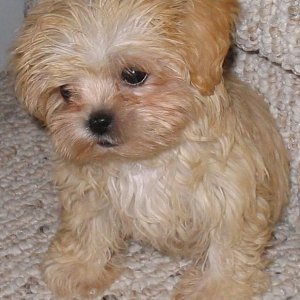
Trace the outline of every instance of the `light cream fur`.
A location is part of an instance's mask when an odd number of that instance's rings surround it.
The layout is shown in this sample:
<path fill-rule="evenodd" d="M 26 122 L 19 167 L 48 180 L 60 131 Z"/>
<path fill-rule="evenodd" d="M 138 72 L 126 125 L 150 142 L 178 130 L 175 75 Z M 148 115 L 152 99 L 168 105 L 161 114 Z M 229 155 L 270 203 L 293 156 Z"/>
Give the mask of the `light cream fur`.
<path fill-rule="evenodd" d="M 126 239 L 142 240 L 169 255 L 189 257 L 195 263 L 186 272 L 173 293 L 173 299 L 204 299 L 219 300 L 250 299 L 255 294 L 261 293 L 268 287 L 268 278 L 264 270 L 267 264 L 265 253 L 274 227 L 288 198 L 288 162 L 286 153 L 275 125 L 262 99 L 235 78 L 228 74 L 222 75 L 222 64 L 230 44 L 230 33 L 238 7 L 235 0 L 114 0 L 110 1 L 100 0 L 42 0 L 28 17 L 13 50 L 11 65 L 16 81 L 16 94 L 31 114 L 40 119 L 48 129 L 52 138 L 57 162 L 55 180 L 60 192 L 62 212 L 60 229 L 50 247 L 43 266 L 43 274 L 51 290 L 61 296 L 92 295 L 105 289 L 122 273 L 121 251 L 126 250 Z M 103 147 L 87 128 L 86 123 L 91 113 L 100 110 L 113 112 L 115 119 L 113 130 L 105 139 L 116 147 Z M 145 84 L 135 87 L 127 86 L 120 78 L 122 69 L 133 66 L 149 73 Z M 66 84 L 71 92 L 71 100 L 66 103 L 58 90 Z"/>

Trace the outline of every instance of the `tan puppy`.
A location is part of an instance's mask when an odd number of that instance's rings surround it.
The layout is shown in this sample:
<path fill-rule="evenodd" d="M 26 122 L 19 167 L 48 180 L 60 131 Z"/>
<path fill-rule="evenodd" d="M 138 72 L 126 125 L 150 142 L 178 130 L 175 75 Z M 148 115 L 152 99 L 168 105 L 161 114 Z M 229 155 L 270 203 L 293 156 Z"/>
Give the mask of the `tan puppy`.
<path fill-rule="evenodd" d="M 265 249 L 269 244 L 272 231 L 288 198 L 288 165 L 286 153 L 273 121 L 263 101 L 236 79 L 222 75 L 222 63 L 230 45 L 230 33 L 238 8 L 236 1 L 232 0 L 42 0 L 26 20 L 13 52 L 12 67 L 16 80 L 16 95 L 32 114 L 43 121 L 51 134 L 57 160 L 55 178 L 59 189 L 62 208 L 61 227 L 49 249 L 43 268 L 44 276 L 51 290 L 60 296 L 87 295 L 103 291 L 120 275 L 122 268 L 119 252 L 126 248 L 126 239 L 131 238 L 143 241 L 170 255 L 192 258 L 194 264 L 186 272 L 174 291 L 172 298 L 192 300 L 248 299 L 267 288 Z"/>

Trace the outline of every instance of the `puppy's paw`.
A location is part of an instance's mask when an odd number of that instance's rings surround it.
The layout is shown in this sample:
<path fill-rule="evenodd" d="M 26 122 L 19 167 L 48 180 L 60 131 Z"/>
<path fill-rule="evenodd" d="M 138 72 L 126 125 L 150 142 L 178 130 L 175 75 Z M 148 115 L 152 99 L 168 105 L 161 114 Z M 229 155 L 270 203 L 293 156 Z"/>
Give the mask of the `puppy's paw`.
<path fill-rule="evenodd" d="M 46 259 L 42 268 L 44 279 L 51 291 L 59 297 L 69 297 L 77 295 L 85 297 L 92 297 L 103 292 L 106 289 L 120 276 L 122 269 L 107 264 L 104 269 L 100 264 L 94 263 L 83 263 L 83 262 L 65 259 L 61 257 L 59 260 L 55 259 Z"/>
<path fill-rule="evenodd" d="M 192 268 L 186 272 L 181 280 L 175 288 L 172 299 L 175 300 L 248 300 L 252 299 L 253 294 L 253 290 L 248 284 L 239 283 L 235 281 L 229 276 L 225 278 L 221 277 L 213 277 L 209 274 L 202 273 L 201 271 Z"/>

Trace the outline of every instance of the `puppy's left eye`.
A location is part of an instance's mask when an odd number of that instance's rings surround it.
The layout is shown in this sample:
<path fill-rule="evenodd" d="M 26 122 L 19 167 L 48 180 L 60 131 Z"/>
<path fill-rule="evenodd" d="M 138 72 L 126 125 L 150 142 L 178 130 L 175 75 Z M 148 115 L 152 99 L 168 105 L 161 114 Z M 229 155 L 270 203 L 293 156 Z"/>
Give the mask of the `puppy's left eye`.
<path fill-rule="evenodd" d="M 142 85 L 146 80 L 148 76 L 149 75 L 145 72 L 134 68 L 127 68 L 122 71 L 121 76 L 122 81 L 129 85 L 134 86 Z"/>
<path fill-rule="evenodd" d="M 72 95 L 72 93 L 68 85 L 63 85 L 61 86 L 60 87 L 60 93 L 63 98 L 66 102 L 69 102 Z"/>

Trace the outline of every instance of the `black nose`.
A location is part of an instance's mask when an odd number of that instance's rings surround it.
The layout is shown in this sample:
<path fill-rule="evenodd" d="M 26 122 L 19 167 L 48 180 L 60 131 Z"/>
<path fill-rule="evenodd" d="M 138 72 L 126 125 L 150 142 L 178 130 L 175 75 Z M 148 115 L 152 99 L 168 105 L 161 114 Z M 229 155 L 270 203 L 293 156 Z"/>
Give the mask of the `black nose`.
<path fill-rule="evenodd" d="M 109 132 L 111 129 L 113 121 L 113 117 L 112 114 L 105 112 L 99 112 L 95 114 L 92 114 L 88 122 L 88 125 L 92 133 L 98 135 L 103 135 L 109 133 Z"/>

